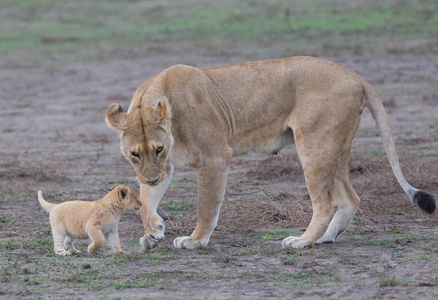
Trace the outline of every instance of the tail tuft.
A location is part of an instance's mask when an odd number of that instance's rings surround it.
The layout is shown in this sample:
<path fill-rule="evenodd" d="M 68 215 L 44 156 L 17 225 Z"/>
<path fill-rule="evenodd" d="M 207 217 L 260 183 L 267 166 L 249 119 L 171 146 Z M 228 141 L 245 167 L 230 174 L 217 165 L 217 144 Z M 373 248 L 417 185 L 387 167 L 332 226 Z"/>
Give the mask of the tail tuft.
<path fill-rule="evenodd" d="M 418 206 L 425 212 L 428 214 L 433 214 L 436 208 L 436 205 L 435 200 L 433 196 L 427 193 L 420 190 L 418 190 L 415 194 L 413 198 L 413 202 Z"/>

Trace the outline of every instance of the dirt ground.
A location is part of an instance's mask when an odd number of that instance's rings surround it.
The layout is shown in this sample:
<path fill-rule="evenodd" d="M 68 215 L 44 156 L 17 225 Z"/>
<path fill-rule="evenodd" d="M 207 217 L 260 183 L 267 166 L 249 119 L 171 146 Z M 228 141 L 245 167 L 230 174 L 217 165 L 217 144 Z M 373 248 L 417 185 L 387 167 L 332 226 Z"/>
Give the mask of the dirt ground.
<path fill-rule="evenodd" d="M 84 254 L 61 258 L 53 254 L 48 215 L 40 209 L 35 193 L 42 188 L 48 201 L 59 202 L 73 199 L 95 200 L 104 196 L 112 185 L 124 183 L 138 191 L 134 170 L 121 154 L 117 134 L 105 126 L 104 119 L 107 107 L 116 101 L 126 108 L 135 89 L 150 76 L 176 63 L 205 67 L 249 61 L 254 57 L 244 51 L 211 53 L 196 49 L 182 54 L 162 53 L 81 63 L 64 63 L 60 58 L 34 57 L 19 60 L 11 56 L 0 60 L 0 96 L 2 105 L 0 115 L 0 298 L 87 299 L 267 299 L 425 299 L 438 297 L 438 217 L 425 215 L 410 203 L 393 176 L 372 118 L 368 110 L 364 115 L 352 149 L 351 170 L 352 183 L 361 198 L 359 209 L 350 227 L 335 244 L 317 245 L 312 249 L 294 250 L 281 248 L 281 240 L 289 235 L 302 233 L 310 221 L 311 206 L 300 165 L 294 147 L 285 148 L 278 156 L 252 161 L 237 158 L 233 160 L 218 226 L 207 247 L 194 250 L 175 250 L 171 242 L 178 236 L 191 233 L 195 225 L 196 205 L 196 178 L 194 169 L 177 169 L 172 182 L 159 207 L 159 213 L 166 221 L 166 237 L 159 247 L 147 253 L 141 253 L 138 241 L 143 232 L 140 216 L 131 214 L 123 216 L 120 225 L 121 246 L 132 254 L 125 256 L 110 256 L 108 247 L 94 256 Z M 358 72 L 374 86 L 383 100 L 389 116 L 403 170 L 408 181 L 414 186 L 438 196 L 438 55 L 426 53 L 382 54 L 378 57 L 352 55 L 329 58 Z M 266 45 L 260 50 L 263 57 L 278 57 L 282 50 Z M 77 243 L 77 247 L 85 253 L 87 241 Z"/>

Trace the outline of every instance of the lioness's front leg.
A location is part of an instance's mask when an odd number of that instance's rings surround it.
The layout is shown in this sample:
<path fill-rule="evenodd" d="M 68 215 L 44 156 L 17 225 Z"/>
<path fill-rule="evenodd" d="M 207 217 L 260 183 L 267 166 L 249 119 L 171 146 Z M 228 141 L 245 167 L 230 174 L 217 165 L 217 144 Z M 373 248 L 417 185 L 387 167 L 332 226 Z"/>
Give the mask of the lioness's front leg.
<path fill-rule="evenodd" d="M 184 236 L 176 238 L 173 243 L 176 248 L 180 248 L 193 249 L 200 246 L 204 246 L 208 244 L 211 235 L 217 225 L 220 208 L 224 195 L 227 176 L 229 168 L 228 162 L 222 162 L 217 164 L 212 164 L 204 167 L 198 168 L 197 172 L 198 180 L 198 193 L 197 216 L 197 224 L 195 229 L 191 236 Z"/>
<path fill-rule="evenodd" d="M 140 184 L 140 199 L 142 203 L 142 207 L 140 209 L 140 214 L 145 231 L 145 235 L 140 239 L 140 243 L 143 252 L 156 246 L 164 237 L 165 225 L 162 218 L 157 213 L 157 207 L 169 185 L 173 174 L 173 165 L 168 165 L 167 170 L 167 175 L 166 179 L 157 185 L 152 187 L 148 185 Z"/>

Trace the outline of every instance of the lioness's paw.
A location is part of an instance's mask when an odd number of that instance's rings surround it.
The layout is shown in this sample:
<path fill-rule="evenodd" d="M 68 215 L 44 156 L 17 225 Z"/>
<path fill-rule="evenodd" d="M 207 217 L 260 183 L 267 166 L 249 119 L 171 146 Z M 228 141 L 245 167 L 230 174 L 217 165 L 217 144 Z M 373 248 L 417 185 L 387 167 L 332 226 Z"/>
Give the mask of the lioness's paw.
<path fill-rule="evenodd" d="M 336 237 L 332 238 L 334 237 L 326 236 L 325 235 L 323 236 L 315 242 L 318 244 L 327 243 L 335 243 L 336 241 Z"/>
<path fill-rule="evenodd" d="M 307 247 L 311 247 L 312 245 L 309 241 L 298 237 L 291 236 L 289 237 L 288 237 L 282 241 L 282 245 L 283 247 L 287 247 L 298 248 L 299 249 Z"/>
<path fill-rule="evenodd" d="M 151 234 L 147 234 L 140 239 L 140 244 L 143 252 L 144 252 L 148 249 L 152 249 L 158 245 L 164 238 L 164 234 L 161 236 L 159 236 Z"/>
<path fill-rule="evenodd" d="M 59 251 L 56 251 L 56 254 L 64 256 L 68 256 L 72 255 L 72 252 L 70 251 L 63 250 Z"/>
<path fill-rule="evenodd" d="M 208 240 L 194 240 L 190 238 L 192 237 L 186 236 L 182 236 L 184 237 L 179 237 L 174 240 L 173 243 L 175 248 L 182 249 L 194 249 L 202 246 L 206 246 L 208 244 Z"/>

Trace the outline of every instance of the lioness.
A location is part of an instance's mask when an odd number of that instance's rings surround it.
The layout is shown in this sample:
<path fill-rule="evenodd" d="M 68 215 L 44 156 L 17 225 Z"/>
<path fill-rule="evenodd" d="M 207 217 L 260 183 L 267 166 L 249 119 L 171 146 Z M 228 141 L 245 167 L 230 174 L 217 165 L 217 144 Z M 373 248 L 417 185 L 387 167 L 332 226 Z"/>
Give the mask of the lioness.
<path fill-rule="evenodd" d="M 90 238 L 92 242 L 88 247 L 88 252 L 93 255 L 103 246 L 105 239 L 113 252 L 117 253 L 125 253 L 121 248 L 118 233 L 118 226 L 122 212 L 129 210 L 139 210 L 142 204 L 136 197 L 135 192 L 129 187 L 122 185 L 118 185 L 103 198 L 97 201 L 90 202 L 86 201 L 71 201 L 58 204 L 53 204 L 44 200 L 41 189 L 38 193 L 38 199 L 40 204 L 45 211 L 50 213 L 50 221 L 54 243 L 54 250 L 56 254 L 64 256 L 70 255 L 73 253 L 81 253 L 73 245 L 74 239 L 86 239 Z"/>
<path fill-rule="evenodd" d="M 177 237 L 173 243 L 176 248 L 194 248 L 208 243 L 217 223 L 232 155 L 255 151 L 274 155 L 287 145 L 294 142 L 302 165 L 313 208 L 313 217 L 305 233 L 299 237 L 288 236 L 281 244 L 296 248 L 311 247 L 314 243 L 335 242 L 338 236 L 348 228 L 360 200 L 350 184 L 348 162 L 350 147 L 360 121 L 365 105 L 370 110 L 382 138 L 391 167 L 400 185 L 411 200 L 427 213 L 432 214 L 435 209 L 435 201 L 432 196 L 413 187 L 406 181 L 401 171 L 386 113 L 379 97 L 369 83 L 352 71 L 336 63 L 314 57 L 294 57 L 285 59 L 262 61 L 203 69 L 180 65 L 171 67 L 152 77 L 141 85 L 134 94 L 128 111 L 124 112 L 119 104 L 113 104 L 108 108 L 106 121 L 109 126 L 118 131 L 121 142 L 121 150 L 135 168 L 140 186 L 140 198 L 143 204 L 140 211 L 145 231 L 140 243 L 144 249 L 153 247 L 164 238 L 164 222 L 155 210 L 171 179 L 174 165 L 180 164 L 196 168 L 198 179 L 197 225 L 191 236 Z"/>

